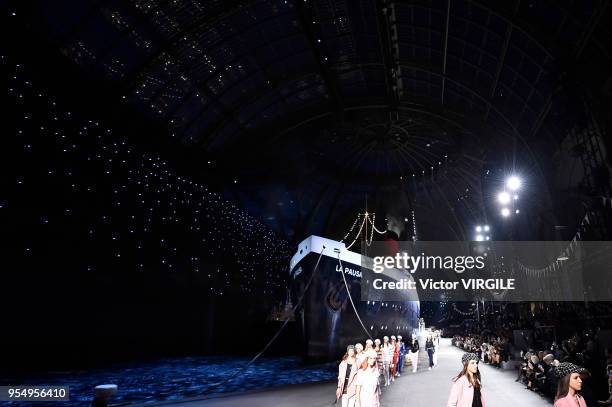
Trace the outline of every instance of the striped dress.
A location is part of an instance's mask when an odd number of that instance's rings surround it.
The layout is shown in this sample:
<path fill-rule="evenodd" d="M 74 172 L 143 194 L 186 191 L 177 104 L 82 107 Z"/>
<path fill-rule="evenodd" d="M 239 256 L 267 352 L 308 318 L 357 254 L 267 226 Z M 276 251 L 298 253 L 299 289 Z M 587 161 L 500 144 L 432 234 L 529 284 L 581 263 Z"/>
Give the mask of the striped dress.
<path fill-rule="evenodd" d="M 375 349 L 377 356 L 376 360 L 378 368 L 381 372 L 383 369 L 383 355 L 382 350 L 379 346 L 378 348 L 375 348 Z"/>

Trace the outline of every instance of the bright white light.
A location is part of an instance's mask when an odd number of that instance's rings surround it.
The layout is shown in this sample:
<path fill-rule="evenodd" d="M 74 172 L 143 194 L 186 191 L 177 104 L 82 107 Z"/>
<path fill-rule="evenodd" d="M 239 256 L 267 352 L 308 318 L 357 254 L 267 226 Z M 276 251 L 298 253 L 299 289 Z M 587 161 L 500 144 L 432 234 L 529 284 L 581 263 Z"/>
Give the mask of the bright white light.
<path fill-rule="evenodd" d="M 484 239 L 483 235 L 479 234 L 477 235 L 476 236 L 476 241 L 483 241 Z"/>
<path fill-rule="evenodd" d="M 490 240 L 490 236 L 486 236 L 485 239 L 485 240 L 489 241 Z"/>
<path fill-rule="evenodd" d="M 502 208 L 501 213 L 502 216 L 504 217 L 508 217 L 510 214 L 510 210 L 507 208 Z"/>
<path fill-rule="evenodd" d="M 519 208 L 518 210 L 517 208 L 515 211 L 516 214 L 519 214 L 520 212 Z"/>
<path fill-rule="evenodd" d="M 521 179 L 516 176 L 512 176 L 508 178 L 506 182 L 506 185 L 510 190 L 514 191 L 518 190 L 521 186 Z"/>
<path fill-rule="evenodd" d="M 476 232 L 480 233 L 482 231 L 482 227 L 480 226 L 476 226 Z"/>
<path fill-rule="evenodd" d="M 490 227 L 487 225 L 484 226 L 484 231 L 487 232 L 490 230 Z"/>
<path fill-rule="evenodd" d="M 518 200 L 518 195 L 516 194 L 514 194 L 513 198 L 514 200 Z"/>
<path fill-rule="evenodd" d="M 497 198 L 499 203 L 505 205 L 509 203 L 511 199 L 509 194 L 506 192 L 504 191 L 499 193 Z"/>

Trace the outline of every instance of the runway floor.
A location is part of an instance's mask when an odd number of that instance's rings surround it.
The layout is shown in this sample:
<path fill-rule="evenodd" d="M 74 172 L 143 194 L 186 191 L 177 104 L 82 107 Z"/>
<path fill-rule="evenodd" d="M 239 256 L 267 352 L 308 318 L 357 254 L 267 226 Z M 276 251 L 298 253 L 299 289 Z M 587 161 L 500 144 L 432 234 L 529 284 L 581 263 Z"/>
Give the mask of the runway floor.
<path fill-rule="evenodd" d="M 451 380 L 461 369 L 460 359 L 463 352 L 452 346 L 449 339 L 443 339 L 438 350 L 438 366 L 428 371 L 427 355 L 425 351 L 420 351 L 419 366 L 416 373 L 411 373 L 411 367 L 407 366 L 402 376 L 396 379 L 392 385 L 383 389 L 381 401 L 382 407 L 421 407 L 446 406 L 447 399 L 451 386 Z M 214 398 L 186 400 L 178 402 L 166 402 L 149 404 L 145 406 L 200 407 L 229 407 L 238 406 L 261 407 L 275 406 L 296 407 L 328 407 L 334 405 L 336 382 L 327 382 L 290 386 L 249 393 L 221 395 Z M 524 385 L 514 381 L 517 372 L 513 369 L 503 370 L 483 364 L 480 366 L 483 382 L 483 392 L 487 407 L 514 407 L 521 405 L 532 407 L 551 407 L 551 402 L 530 391 L 524 389 Z"/>

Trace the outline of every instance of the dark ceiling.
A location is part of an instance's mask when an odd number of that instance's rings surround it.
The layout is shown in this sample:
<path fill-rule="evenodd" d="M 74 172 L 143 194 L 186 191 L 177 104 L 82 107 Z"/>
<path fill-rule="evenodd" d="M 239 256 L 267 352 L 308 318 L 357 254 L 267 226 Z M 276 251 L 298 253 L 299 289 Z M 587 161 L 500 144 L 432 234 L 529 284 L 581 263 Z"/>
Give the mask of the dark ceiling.
<path fill-rule="evenodd" d="M 171 0 L 72 1 L 40 3 L 27 12 L 34 22 L 29 28 L 89 74 L 108 86 L 116 102 L 136 108 L 147 121 L 160 124 L 169 143 L 189 149 L 193 173 L 205 177 L 214 172 L 225 193 L 289 238 L 298 239 L 309 233 L 326 233 L 335 238 L 365 204 L 402 219 L 414 210 L 422 233 L 429 238 L 465 238 L 465 229 L 490 215 L 488 188 L 514 170 L 530 177 L 534 208 L 548 207 L 562 191 L 554 190 L 555 166 L 551 161 L 568 129 L 581 121 L 584 103 L 609 78 L 612 49 L 612 6 L 605 0 L 524 1 L 427 0 L 403 1 L 365 0 L 338 1 L 312 0 L 241 1 Z M 522 224 L 534 224 L 527 217 Z"/>

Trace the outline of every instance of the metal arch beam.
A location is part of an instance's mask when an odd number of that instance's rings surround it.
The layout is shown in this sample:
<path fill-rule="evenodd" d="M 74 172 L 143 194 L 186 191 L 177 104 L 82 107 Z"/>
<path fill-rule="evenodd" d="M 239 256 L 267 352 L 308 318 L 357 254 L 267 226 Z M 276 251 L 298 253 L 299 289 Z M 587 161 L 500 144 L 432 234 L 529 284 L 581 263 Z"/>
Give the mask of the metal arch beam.
<path fill-rule="evenodd" d="M 448 46 L 449 28 L 451 4 L 451 0 L 447 0 L 447 6 L 445 30 L 445 34 L 443 64 L 442 76 L 441 99 L 441 105 L 444 106 L 444 99 L 446 79 L 447 58 L 448 52 Z"/>
<path fill-rule="evenodd" d="M 240 79 L 229 86 L 223 89 L 223 92 L 217 95 L 215 99 L 220 99 L 224 94 L 243 82 L 249 79 L 253 76 L 265 71 L 261 66 L 260 69 L 250 72 L 250 74 Z M 178 103 L 166 117 L 170 117 L 180 109 L 198 89 L 204 81 L 198 81 L 191 91 L 182 98 L 182 103 Z M 358 66 L 375 66 L 380 67 L 384 65 L 377 63 L 371 63 L 369 64 L 359 64 Z M 468 61 L 462 61 L 477 70 L 481 68 Z M 166 88 L 161 86 L 152 97 L 153 98 Z M 526 105 L 526 101 L 520 96 L 510 89 L 509 91 L 523 101 Z M 511 68 L 515 73 L 527 81 L 522 75 Z M 231 63 L 238 60 L 236 57 Z M 349 64 L 356 67 L 358 65 L 353 64 Z M 485 50 L 482 50 L 482 52 L 489 53 Z M 343 71 L 344 72 L 348 72 L 351 70 Z M 468 43 L 463 40 L 460 41 Z M 214 76 L 215 72 L 211 75 Z M 405 44 L 404 42 L 399 44 Z M 219 73 L 217 69 L 216 73 Z"/>
<path fill-rule="evenodd" d="M 277 89 L 281 84 L 290 83 L 312 75 L 314 73 L 306 72 L 286 79 L 277 83 L 273 90 Z M 227 115 L 224 116 L 209 134 L 213 137 L 216 132 L 223 127 L 230 117 Z M 244 102 L 241 101 L 241 104 L 249 105 L 255 102 L 261 97 L 261 93 L 257 93 Z M 187 125 L 183 131 L 183 134 L 186 134 L 189 128 L 197 121 L 199 114 L 195 114 L 192 120 Z M 221 97 L 226 92 L 249 78 L 250 77 L 245 77 L 226 89 L 224 93 L 217 96 Z M 351 69 L 344 70 L 343 73 L 349 72 L 360 69 L 362 65 L 358 65 L 354 66 L 350 66 Z M 310 87 L 303 87 L 305 88 L 300 88 L 296 91 L 302 91 Z M 249 121 L 256 115 L 255 114 L 249 118 Z M 204 106 L 201 110 L 199 111 L 204 111 Z M 265 108 L 269 107 L 271 105 L 267 105 Z M 295 94 L 294 92 L 289 95 Z"/>
<path fill-rule="evenodd" d="M 248 7 L 257 0 L 249 0 L 245 1 L 235 0 L 227 0 L 219 3 L 229 6 L 217 15 L 206 13 L 198 18 L 194 19 L 192 23 L 184 29 L 177 31 L 171 38 L 164 39 L 164 43 L 141 64 L 137 67 L 133 69 L 134 74 L 133 77 L 146 70 L 164 53 L 173 53 L 172 50 L 178 38 L 191 34 L 204 26 L 209 26 L 247 7 Z M 128 90 L 134 86 L 127 86 Z M 132 79 L 127 82 L 136 82 Z"/>
<path fill-rule="evenodd" d="M 507 136 L 518 138 L 522 143 L 529 151 L 533 158 L 535 157 L 531 149 L 528 144 L 511 122 L 508 118 L 492 105 L 491 106 L 503 119 L 506 123 L 511 131 Z M 461 87 L 467 90 L 471 93 L 485 102 L 490 104 L 484 97 L 474 90 L 467 86 L 459 82 L 455 82 Z M 540 174 L 544 180 L 545 179 L 544 175 L 540 167 Z M 448 117 L 444 116 L 439 117 L 448 121 Z M 500 129 L 494 129 L 498 132 L 500 132 Z M 383 106 L 378 106 L 378 108 L 383 108 Z M 327 116 L 329 114 L 323 114 L 323 116 Z M 344 109 L 347 110 L 353 110 L 351 109 Z"/>
<path fill-rule="evenodd" d="M 480 7 L 487 10 L 508 23 L 512 25 L 514 29 L 521 32 L 527 36 L 539 46 L 547 55 L 550 59 L 554 59 L 562 53 L 557 50 L 555 39 L 540 30 L 536 27 L 516 17 L 513 13 L 509 15 L 507 10 L 504 10 L 497 5 L 502 3 L 500 2 L 492 2 L 486 6 L 481 0 L 468 0 Z M 573 17 L 571 12 L 558 4 L 555 4 L 560 10 L 574 22 L 578 24 L 578 20 Z M 603 8 L 607 7 L 607 2 L 603 0 Z M 590 26 L 593 21 L 586 23 Z M 598 21 L 596 17 L 594 21 Z M 549 51 L 554 49 L 554 52 Z"/>
<path fill-rule="evenodd" d="M 385 0 L 375 0 L 374 5 L 377 31 L 380 47 L 385 80 L 386 93 L 390 111 L 398 110 L 396 109 L 399 104 L 399 97 L 393 89 L 394 84 L 392 82 L 393 78 L 391 73 L 394 69 L 393 65 L 392 48 L 388 23 L 388 17 L 386 14 L 388 5 Z"/>
<path fill-rule="evenodd" d="M 199 78 L 194 84 L 190 91 L 186 93 L 180 102 L 176 104 L 170 112 L 166 114 L 166 118 L 173 116 L 187 101 L 195 93 L 203 86 L 205 86 L 206 82 L 221 72 L 222 72 L 222 68 L 218 68 L 209 75 L 203 78 Z M 223 89 L 222 93 L 216 95 L 216 99 L 220 99 L 227 91 L 235 87 L 239 83 L 240 83 L 256 74 L 267 71 L 267 70 L 258 63 L 259 69 L 248 73 L 250 75 L 245 76 Z M 158 94 L 165 90 L 170 85 L 175 82 L 179 74 L 172 77 L 161 86 L 154 94 L 151 99 L 156 98 Z M 288 37 L 283 37 L 252 49 L 254 51 L 266 47 L 279 41 L 294 37 L 290 36 Z M 233 64 L 238 63 L 244 58 L 248 59 L 250 55 L 246 56 L 243 54 L 232 59 L 228 64 Z M 188 71 L 182 70 L 183 75 Z M 294 36 L 300 35 L 296 33 Z"/>
<path fill-rule="evenodd" d="M 225 88 L 221 94 L 217 95 L 220 98 L 226 93 L 235 87 L 239 85 L 245 81 L 258 74 L 264 70 L 264 68 L 259 68 L 261 69 L 251 72 L 249 75 L 242 78 L 226 88 Z M 316 73 L 308 71 L 310 72 L 302 72 L 296 75 L 278 82 L 270 89 L 274 90 L 278 88 L 279 84 L 283 84 L 289 82 L 293 80 L 297 80 L 308 77 L 309 75 L 313 75 Z M 261 94 L 257 93 L 250 97 L 246 102 L 247 104 L 251 104 L 259 98 Z M 224 117 L 214 129 L 211 134 L 212 134 L 226 122 L 227 117 Z M 183 131 L 183 134 L 185 134 L 191 125 L 191 121 Z M 350 68 L 350 70 L 342 71 L 343 73 L 347 72 L 351 72 Z M 204 106 L 200 111 L 200 112 L 204 110 Z M 241 100 L 240 103 L 246 103 Z"/>
<path fill-rule="evenodd" d="M 316 74 L 312 72 L 304 72 L 273 84 L 275 85 L 270 90 L 275 91 L 283 85 L 288 83 L 292 83 Z M 218 130 L 222 129 L 225 124 L 234 116 L 234 114 L 230 115 L 226 113 L 221 117 L 213 127 L 208 138 L 209 140 L 215 137 Z M 200 117 L 200 112 L 204 111 L 206 107 L 202 107 L 197 114 L 194 114 L 192 119 L 186 125 L 182 131 L 182 135 L 186 135 L 191 127 L 196 123 Z M 240 100 L 237 104 L 248 106 L 258 100 L 262 95 L 266 95 L 268 93 L 260 93 L 256 91 L 254 96 L 250 96 L 247 101 Z M 299 92 L 314 86 L 312 85 L 304 87 L 300 87 L 290 94 L 285 96 L 290 96 L 297 92 Z M 244 124 L 241 123 L 241 127 L 245 130 Z"/>
<path fill-rule="evenodd" d="M 594 31 L 598 28 L 601 19 L 605 14 L 610 2 L 605 0 L 601 2 L 601 6 L 595 10 L 593 14 L 586 25 L 587 28 L 584 32 L 577 45 L 575 52 L 574 52 L 577 58 L 580 58 L 584 49 L 590 40 L 592 36 Z M 606 47 L 604 46 L 595 38 L 593 41 L 597 44 L 606 55 L 608 57 L 610 57 Z M 571 17 L 571 14 L 568 15 Z"/>
<path fill-rule="evenodd" d="M 320 107 L 309 111 L 308 118 L 304 120 L 304 112 L 294 114 L 285 118 L 281 127 L 288 129 L 283 132 L 278 132 L 278 125 L 272 125 L 257 130 L 257 135 L 264 134 L 264 140 L 260 137 L 243 137 L 239 139 L 233 138 L 233 144 L 226 145 L 218 153 L 232 155 L 234 151 L 249 151 L 248 157 L 260 156 L 256 152 L 262 147 L 264 156 L 268 145 L 283 141 L 282 137 L 291 131 L 312 122 L 323 120 L 332 116 L 331 112 Z M 425 122 L 430 121 L 446 123 L 444 127 L 449 131 L 456 130 L 460 133 L 468 135 L 474 133 L 470 128 L 477 128 L 481 123 L 472 124 L 473 119 L 460 113 L 448 112 L 444 115 L 438 112 L 440 107 L 433 104 L 429 107 L 417 106 L 399 106 L 402 111 L 424 115 L 419 120 Z M 345 108 L 345 111 L 376 110 L 384 112 L 387 106 L 383 103 L 376 105 L 357 103 Z M 360 142 L 354 149 L 355 154 L 363 149 L 364 142 Z M 366 145 L 374 140 L 368 139 L 364 141 Z M 437 122 L 436 127 L 441 125 Z M 253 131 L 247 134 L 252 135 Z"/>
<path fill-rule="evenodd" d="M 193 89 L 193 93 L 200 92 L 207 95 L 211 100 L 215 100 L 216 104 L 222 110 L 226 112 L 226 114 L 232 115 L 236 114 L 231 109 L 221 103 L 216 96 L 207 86 L 202 87 L 198 87 Z M 150 59 L 150 61 L 154 61 L 164 52 L 168 53 L 170 55 L 177 61 L 183 61 L 182 57 L 176 53 L 172 47 L 168 46 L 168 42 L 166 42 L 162 48 L 165 47 L 168 49 L 166 51 L 161 51 L 153 55 Z M 162 91 L 166 89 L 166 85 L 171 81 L 167 80 L 153 95 L 153 98 L 156 98 Z M 144 69 L 140 67 L 133 70 L 135 73 L 134 77 L 139 75 L 138 74 Z M 146 20 L 146 15 L 142 19 L 147 21 L 143 22 L 151 24 L 150 20 Z M 171 79 L 177 78 L 174 75 Z M 153 31 L 156 32 L 157 31 L 154 27 Z"/>
<path fill-rule="evenodd" d="M 442 113 L 438 106 L 413 105 L 405 104 L 399 106 L 399 111 L 418 113 L 448 123 L 454 127 L 460 129 L 469 134 L 474 133 L 473 129 L 486 124 L 482 122 L 478 122 L 464 114 L 463 112 L 447 109 Z M 271 141 L 273 141 L 294 130 L 307 124 L 324 118 L 330 116 L 330 112 L 319 109 L 310 113 L 308 117 L 301 120 L 292 118 L 288 119 L 283 126 L 283 131 L 279 132 Z M 387 107 L 384 103 L 380 104 L 362 103 L 357 103 L 345 107 L 345 111 L 374 110 L 383 110 Z M 270 134 L 274 133 L 274 129 L 270 129 L 265 133 Z M 304 115 L 295 114 L 294 116 L 299 117 Z"/>
<path fill-rule="evenodd" d="M 524 29 L 511 21 L 506 17 L 498 13 L 493 9 L 492 9 L 479 3 L 477 5 L 484 8 L 489 12 L 512 26 L 516 30 L 521 32 L 533 40 L 542 50 L 546 54 L 551 58 L 555 56 L 540 42 Z M 433 7 L 430 3 L 423 0 L 398 0 L 400 4 L 408 6 L 416 6 L 432 11 L 443 13 L 443 9 Z M 493 32 L 496 36 L 498 34 L 485 25 L 476 21 L 470 19 L 464 16 L 455 14 L 451 17 L 456 20 L 471 24 L 485 31 Z M 549 38 L 544 34 L 541 35 L 547 38 L 547 43 L 554 43 L 553 39 Z M 476 4 L 478 0 L 468 0 Z M 428 27 L 419 27 L 426 29 L 432 29 Z M 531 56 L 526 54 L 528 58 L 532 59 Z M 434 30 L 437 32 L 443 34 L 441 31 Z"/>
<path fill-rule="evenodd" d="M 492 32 L 497 36 L 498 34 L 494 32 L 488 27 L 480 23 L 455 14 L 451 17 L 456 20 L 476 26 L 485 31 Z M 489 51 L 465 39 L 457 37 L 453 37 L 457 40 L 474 47 L 484 54 L 489 56 L 494 59 L 498 59 L 498 56 L 489 52 Z M 441 11 L 443 10 L 435 8 L 428 4 L 402 2 L 401 4 L 418 6 L 426 9 L 430 11 Z M 415 26 L 413 27 L 434 32 L 435 32 L 445 37 L 445 32 L 434 29 L 430 27 L 420 26 Z M 532 83 L 521 72 L 509 67 L 515 75 L 517 75 L 527 82 Z M 533 59 L 530 55 L 526 54 L 521 48 L 524 57 L 530 60 L 542 70 L 541 64 Z M 463 58 L 462 62 L 468 64 L 472 67 L 480 71 L 483 70 L 478 66 L 473 64 Z M 431 49 L 437 49 L 435 48 L 429 47 L 423 44 L 417 44 L 421 47 Z M 418 45 L 415 43 L 408 43 L 402 42 L 399 44 Z M 549 54 L 549 58 L 553 58 L 553 56 Z M 509 27 L 513 27 L 510 23 Z"/>
<path fill-rule="evenodd" d="M 213 73 L 204 79 L 197 82 L 191 91 L 186 94 L 183 98 L 183 103 L 178 103 L 166 117 L 170 116 L 180 109 L 189 98 L 193 94 L 198 91 L 198 87 L 202 85 L 205 81 L 219 73 L 222 69 L 216 69 Z M 222 94 L 217 95 L 218 98 L 222 97 L 226 92 L 234 88 L 234 87 L 255 75 L 265 71 L 265 69 L 260 67 L 258 70 L 251 71 L 249 75 L 243 77 L 224 89 Z M 151 99 L 153 99 L 167 87 L 170 82 L 176 78 L 174 75 L 170 80 L 166 81 L 154 94 Z M 229 64 L 233 64 L 240 60 L 245 55 L 240 55 L 228 62 Z M 383 64 L 377 63 L 373 63 L 369 64 L 360 64 L 360 66 L 383 66 Z M 481 68 L 468 61 L 462 61 L 465 63 L 478 70 Z M 400 42 L 400 45 L 417 45 L 422 46 L 421 44 Z M 490 54 L 485 50 L 480 50 L 483 52 L 493 57 L 496 57 L 494 55 Z M 261 46 L 264 47 L 277 41 L 273 41 Z M 286 39 L 286 37 L 277 40 L 280 41 Z M 462 39 L 458 40 L 467 43 L 469 43 Z M 515 71 L 517 75 L 521 74 Z M 238 35 L 233 35 L 232 38 Z M 258 49 L 261 47 L 254 48 Z"/>
<path fill-rule="evenodd" d="M 518 131 L 511 121 L 507 116 L 494 106 L 493 102 L 486 95 L 482 95 L 479 91 L 475 89 L 471 86 L 458 79 L 451 77 L 448 75 L 443 75 L 446 79 L 456 84 L 461 88 L 466 90 L 474 96 L 492 109 L 501 116 L 509 127 L 512 128 L 514 133 L 518 134 Z M 408 68 L 420 70 L 434 74 L 441 75 L 441 74 L 428 67 L 418 66 L 414 64 L 405 66 Z M 521 97 L 515 94 L 517 96 L 524 102 Z"/>
<path fill-rule="evenodd" d="M 457 127 L 469 133 L 473 132 L 464 124 L 455 119 L 451 119 L 447 115 L 443 115 L 425 106 L 418 106 L 400 105 L 398 110 L 409 112 L 418 112 L 452 124 Z M 350 111 L 367 110 L 371 109 L 376 110 L 384 109 L 385 106 L 380 104 L 359 104 L 347 108 L 344 110 Z M 284 131 L 283 133 L 293 130 L 315 119 L 318 119 L 327 114 L 324 114 L 317 117 L 310 118 L 298 123 Z M 447 109 L 447 113 L 457 113 Z"/>
<path fill-rule="evenodd" d="M 414 46 L 418 46 L 424 48 L 432 50 L 436 48 L 429 47 L 423 44 L 419 44 L 412 42 L 400 42 L 400 45 Z M 474 64 L 469 61 L 463 59 L 461 63 L 468 65 L 478 71 L 483 71 L 480 66 Z M 513 73 L 522 79 L 526 82 L 530 83 L 530 81 L 518 71 L 511 67 L 508 67 Z M 371 63 L 363 63 L 359 65 L 363 66 L 382 66 L 382 64 L 373 62 Z M 479 49 L 482 53 L 489 56 L 493 58 L 498 58 L 484 49 Z M 473 45 L 473 44 L 469 42 L 462 39 L 457 38 L 457 40 L 462 42 L 466 44 Z M 511 88 L 510 90 L 511 93 L 515 94 Z M 517 97 L 521 98 L 518 94 Z M 534 89 L 533 85 L 531 89 Z"/>
<path fill-rule="evenodd" d="M 608 1 L 604 1 L 602 6 L 594 12 L 585 31 L 583 33 L 573 53 L 577 60 L 586 46 L 593 32 L 598 24 L 608 5 Z M 531 138 L 537 135 L 541 127 L 544 123 L 552 107 L 553 99 L 556 94 L 562 89 L 562 85 L 560 85 L 552 90 L 538 116 L 534 127 L 531 133 Z"/>
<path fill-rule="evenodd" d="M 501 54 L 500 61 L 497 67 L 495 76 L 489 95 L 490 99 L 494 97 L 505 62 L 505 59 L 509 45 L 512 33 L 513 26 L 508 23 Z M 516 0 L 516 4 L 515 6 L 513 15 L 516 15 L 519 9 L 521 0 Z M 487 110 L 486 117 L 488 117 L 490 110 L 488 107 Z M 532 90 L 536 87 L 532 86 Z"/>
<path fill-rule="evenodd" d="M 491 101 L 487 99 L 487 97 L 482 95 L 475 89 L 470 86 L 463 83 L 459 80 L 452 78 L 447 75 L 447 79 L 452 82 L 456 84 L 460 87 L 466 90 L 471 94 L 479 99 L 484 103 L 489 106 L 502 117 L 508 126 L 512 129 L 514 133 L 518 134 L 516 127 L 512 124 L 509 118 L 495 107 L 493 105 Z M 423 66 L 401 64 L 401 66 L 410 69 L 415 69 L 424 71 L 430 73 L 434 74 L 441 75 L 441 73 L 435 71 L 431 68 Z M 254 115 L 246 121 L 245 125 L 249 123 L 253 119 Z M 221 123 L 217 128 L 222 128 L 225 123 Z"/>
<path fill-rule="evenodd" d="M 554 59 L 555 55 L 549 50 L 557 48 L 552 44 L 555 44 L 554 40 L 549 36 L 533 27 L 524 21 L 516 18 L 516 16 L 511 15 L 507 15 L 507 11 L 499 7 L 495 7 L 496 2 L 492 2 L 493 5 L 485 5 L 481 0 L 467 0 L 486 10 L 507 23 L 513 26 L 513 29 L 518 31 L 529 37 L 530 39 L 534 41 L 548 57 Z M 541 40 L 546 41 L 544 45 Z"/>
<path fill-rule="evenodd" d="M 297 10 L 298 20 L 314 58 L 317 68 L 331 98 L 332 106 L 337 114 L 341 117 L 343 104 L 341 96 L 338 90 L 337 81 L 328 63 L 328 57 L 324 56 L 317 45 L 311 22 L 314 18 L 310 9 L 308 8 L 310 3 L 298 0 L 294 0 L 294 4 Z"/>
<path fill-rule="evenodd" d="M 414 65 L 407 65 L 403 64 L 400 66 L 407 67 L 414 69 L 420 69 L 431 73 L 440 74 L 435 72 L 430 69 Z M 227 122 L 227 118 L 214 127 L 216 128 L 211 132 L 211 136 L 214 137 L 214 133 L 219 129 L 224 127 L 225 123 Z M 467 85 L 460 84 L 461 87 L 468 89 L 470 93 L 482 98 L 476 90 Z M 251 104 L 259 98 L 259 93 L 249 100 L 248 104 Z M 245 124 L 248 124 L 252 120 L 254 116 L 251 116 Z M 454 80 L 449 78 L 450 81 L 457 82 Z M 500 115 L 506 117 L 500 112 L 498 112 Z M 353 70 L 359 69 L 359 65 L 358 67 Z M 486 104 L 491 102 L 485 101 Z M 345 71 L 350 73 L 350 70 Z M 188 130 L 184 130 L 185 133 Z M 507 118 L 505 119 L 509 122 Z"/>
<path fill-rule="evenodd" d="M 454 111 L 446 110 L 446 115 L 437 114 L 431 106 L 427 107 L 423 106 L 400 106 L 398 110 L 414 111 L 435 117 L 454 124 L 458 127 L 472 133 L 466 125 L 472 120 L 462 116 L 463 123 L 457 121 L 448 117 L 448 113 L 455 113 Z M 504 137 L 515 138 L 521 142 L 527 149 L 532 160 L 537 161 L 535 156 L 529 145 L 515 128 L 511 126 L 511 130 L 509 133 L 499 128 L 495 128 L 493 134 L 497 134 Z M 371 105 L 362 104 L 364 105 L 353 106 L 345 108 L 345 111 L 371 109 L 375 109 L 383 111 L 389 107 L 385 104 Z M 288 128 L 294 129 L 310 122 L 330 116 L 329 111 L 324 113 L 314 114 L 307 119 L 300 122 Z M 469 126 L 476 129 L 479 126 L 487 126 L 486 123 L 480 122 Z M 538 166 L 538 173 L 542 180 L 546 179 L 541 167 Z M 280 135 L 286 133 L 286 131 L 271 139 L 271 141 L 277 140 Z M 458 113 L 459 117 L 462 114 Z"/>
<path fill-rule="evenodd" d="M 417 69 L 424 70 L 432 74 L 441 76 L 445 83 L 447 76 L 442 72 L 437 72 L 423 64 L 419 65 L 413 63 L 410 64 L 401 60 L 400 66 L 409 68 L 410 69 Z M 215 96 L 220 99 L 225 93 L 241 83 L 264 70 L 262 67 L 260 69 L 252 72 L 248 75 L 235 82 L 231 85 L 224 89 L 222 93 Z M 511 89 L 509 91 L 525 105 L 527 105 L 527 100 L 526 100 Z M 464 87 L 472 89 L 474 94 L 480 93 L 479 91 L 464 83 Z M 487 106 L 487 113 L 491 110 L 491 104 L 490 100 L 485 102 Z M 479 67 L 472 64 L 468 61 L 463 61 L 479 71 Z M 366 64 L 369 66 L 385 66 L 381 64 L 371 63 L 373 64 Z M 351 64 L 351 66 L 367 66 L 364 64 Z M 523 76 L 518 73 L 519 76 L 526 80 Z M 342 72 L 351 72 L 349 70 Z M 178 110 L 178 107 L 173 110 Z"/>
<path fill-rule="evenodd" d="M 486 96 L 481 95 L 477 90 L 471 88 L 471 86 L 465 84 L 458 80 L 451 78 L 447 78 L 459 86 L 475 96 L 489 106 L 499 114 L 504 120 L 509 127 L 514 135 L 520 137 L 520 135 L 518 131 L 507 117 L 492 105 L 491 101 L 487 100 Z M 416 66 L 414 65 L 404 65 L 408 68 L 416 69 L 420 69 L 431 73 L 440 75 L 440 73 L 435 71 L 430 68 L 420 66 Z M 524 140 L 521 141 L 527 145 Z M 221 128 L 221 125 L 216 127 Z"/>
<path fill-rule="evenodd" d="M 187 61 L 189 62 L 181 64 L 181 69 L 180 69 L 159 87 L 159 89 L 155 92 L 151 98 L 154 99 L 169 86 L 177 81 L 177 78 L 183 75 L 190 73 L 192 69 L 198 65 L 196 62 Z M 182 99 L 185 100 L 195 93 L 199 91 L 202 86 L 206 84 L 206 82 L 223 71 L 224 66 L 219 65 L 211 74 L 201 78 L 197 78 L 192 88 Z M 237 37 L 242 37 L 243 33 L 237 32 L 210 45 L 209 50 L 214 50 L 223 45 L 224 42 L 229 41 Z M 289 36 L 276 39 L 268 42 L 258 47 L 251 49 L 252 52 L 276 43 L 276 42 L 285 40 L 294 36 Z M 244 53 L 227 62 L 228 65 L 238 63 L 244 57 Z M 251 27 L 255 27 L 272 20 L 277 16 L 261 20 L 251 26 Z M 182 103 L 180 103 L 165 117 L 168 117 L 173 114 L 182 107 Z M 260 67 L 256 72 L 261 72 L 266 70 L 260 66 Z M 295 36 L 300 35 L 297 32 Z M 251 56 L 247 54 L 247 58 Z"/>
<path fill-rule="evenodd" d="M 217 99 L 217 95 L 213 95 L 212 99 L 214 100 Z M 472 20 L 466 20 L 473 24 L 479 24 L 475 22 L 470 21 Z M 225 17 L 220 17 L 217 19 L 221 19 Z M 487 29 L 486 27 L 482 27 L 482 28 Z M 194 91 L 197 91 L 197 89 L 194 89 Z M 444 81 L 446 80 L 444 76 Z M 185 97 L 184 100 L 186 100 Z M 164 87 L 160 88 L 161 89 Z M 159 89 L 158 92 L 160 91 Z M 170 82 L 169 80 L 168 82 Z"/>

